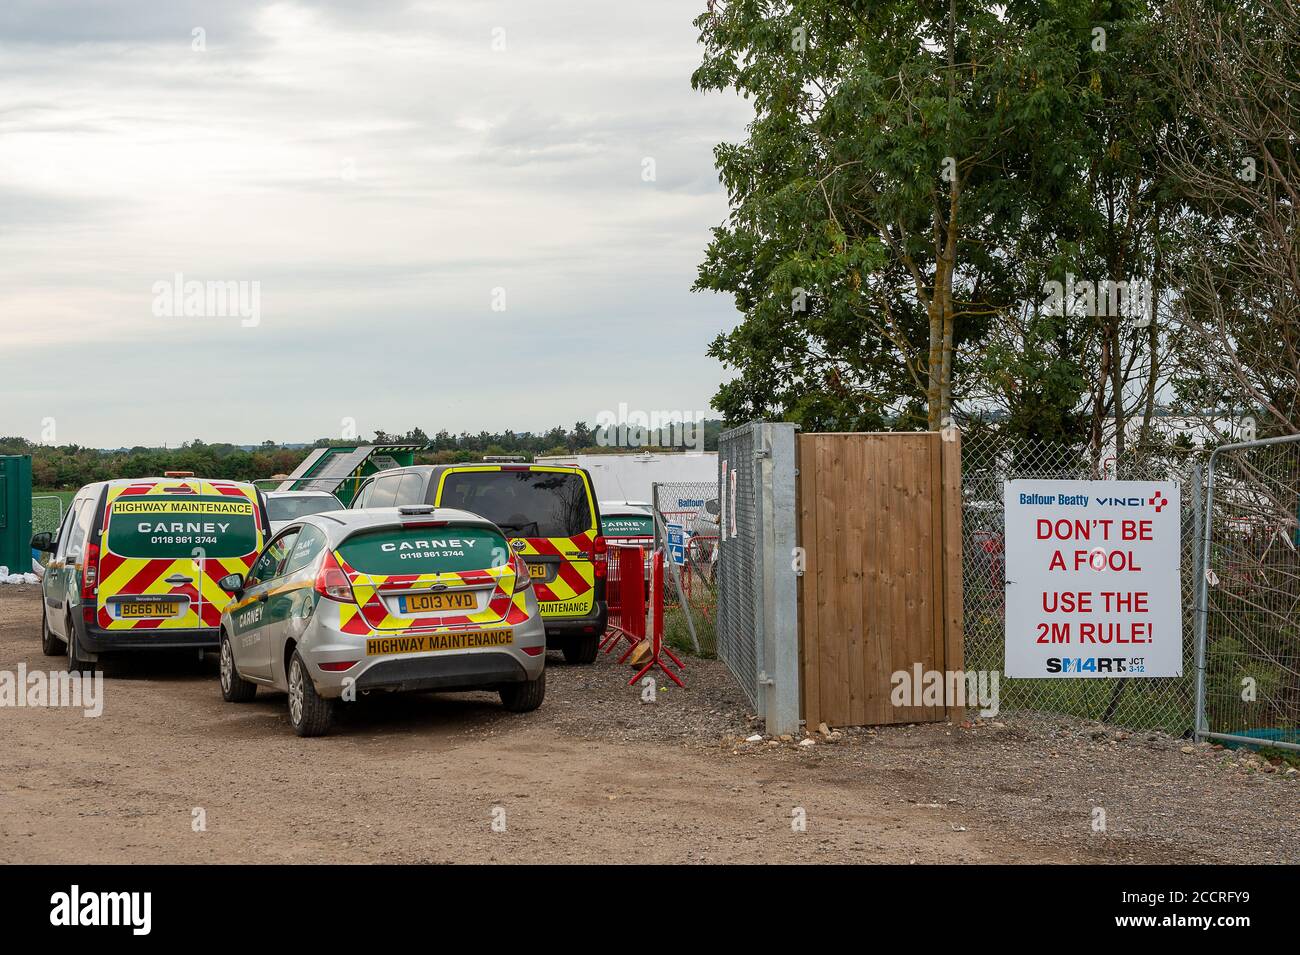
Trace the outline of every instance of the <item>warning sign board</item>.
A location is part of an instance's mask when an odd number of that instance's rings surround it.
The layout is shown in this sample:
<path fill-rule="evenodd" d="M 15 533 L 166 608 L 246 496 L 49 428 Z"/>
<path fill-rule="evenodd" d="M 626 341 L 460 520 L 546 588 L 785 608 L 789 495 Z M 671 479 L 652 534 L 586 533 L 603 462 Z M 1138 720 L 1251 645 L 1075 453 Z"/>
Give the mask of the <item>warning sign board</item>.
<path fill-rule="evenodd" d="M 1005 618 L 1006 676 L 1029 678 L 1174 677 L 1182 675 L 1182 621 L 1180 580 L 1181 532 L 1179 488 L 1173 482 L 1016 480 L 1005 482 L 1006 613 Z"/>

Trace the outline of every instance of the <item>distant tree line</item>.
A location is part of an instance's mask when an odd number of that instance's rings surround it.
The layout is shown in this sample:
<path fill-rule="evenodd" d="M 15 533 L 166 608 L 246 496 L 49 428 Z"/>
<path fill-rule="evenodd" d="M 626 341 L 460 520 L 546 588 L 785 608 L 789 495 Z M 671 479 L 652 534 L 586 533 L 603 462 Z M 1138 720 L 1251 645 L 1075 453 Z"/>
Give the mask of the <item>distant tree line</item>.
<path fill-rule="evenodd" d="M 541 455 L 624 452 L 632 449 L 674 450 L 638 445 L 635 435 L 621 438 L 622 443 L 605 443 L 609 437 L 580 421 L 571 429 L 556 427 L 544 432 L 454 433 L 442 429 L 431 437 L 420 427 L 400 434 L 378 430 L 372 437 L 353 440 L 320 438 L 309 447 L 291 447 L 268 440 L 254 449 L 223 442 L 209 443 L 197 438 L 176 448 L 154 448 L 138 446 L 127 449 L 104 450 L 74 445 L 45 445 L 20 437 L 0 437 L 0 454 L 27 454 L 33 458 L 33 486 L 42 489 L 75 489 L 92 482 L 114 478 L 152 476 L 175 470 L 193 471 L 197 476 L 252 481 L 292 472 L 314 448 L 358 444 L 420 444 L 426 449 L 416 454 L 416 463 L 449 463 L 479 460 L 486 455 L 521 455 L 530 458 Z M 703 423 L 704 449 L 716 451 L 720 422 L 710 421 Z"/>

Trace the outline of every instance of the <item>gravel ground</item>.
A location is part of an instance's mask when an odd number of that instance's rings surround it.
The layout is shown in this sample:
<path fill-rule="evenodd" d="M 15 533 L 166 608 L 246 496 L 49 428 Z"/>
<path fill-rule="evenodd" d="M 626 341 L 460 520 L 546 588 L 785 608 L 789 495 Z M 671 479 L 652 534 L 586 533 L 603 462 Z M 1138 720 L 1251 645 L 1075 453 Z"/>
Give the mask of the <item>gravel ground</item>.
<path fill-rule="evenodd" d="M 718 661 L 688 660 L 687 688 L 661 687 L 657 702 L 645 705 L 611 655 L 591 667 L 571 667 L 550 656 L 546 704 L 526 717 L 504 713 L 491 694 L 425 694 L 369 700 L 346 709 L 332 736 L 299 741 L 288 728 L 283 694 L 260 693 L 252 704 L 222 703 L 212 666 L 187 657 L 135 658 L 109 669 L 104 715 L 94 720 L 68 709 L 3 708 L 0 717 L 0 860 L 30 862 L 434 861 L 865 862 L 1300 862 L 1299 774 L 1224 750 L 1057 717 L 1021 713 L 966 727 L 936 724 L 843 731 L 833 742 L 814 732 L 814 743 L 749 738 L 756 730 L 746 701 Z M 0 670 L 46 670 L 60 663 L 40 656 L 38 588 L 0 585 Z M 198 809 L 207 828 L 194 831 Z M 502 812 L 506 831 L 491 827 Z"/>

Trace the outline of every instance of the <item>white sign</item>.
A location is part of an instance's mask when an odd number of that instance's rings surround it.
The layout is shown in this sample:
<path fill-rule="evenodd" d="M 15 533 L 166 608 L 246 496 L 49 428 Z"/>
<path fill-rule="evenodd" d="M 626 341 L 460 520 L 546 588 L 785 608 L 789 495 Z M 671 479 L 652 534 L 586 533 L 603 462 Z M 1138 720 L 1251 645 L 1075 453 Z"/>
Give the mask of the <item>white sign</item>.
<path fill-rule="evenodd" d="M 1095 677 L 1176 677 L 1182 675 L 1182 617 L 1180 583 L 1181 530 L 1179 489 L 1173 482 L 1016 480 L 1005 482 L 1006 676 L 1026 678 Z"/>

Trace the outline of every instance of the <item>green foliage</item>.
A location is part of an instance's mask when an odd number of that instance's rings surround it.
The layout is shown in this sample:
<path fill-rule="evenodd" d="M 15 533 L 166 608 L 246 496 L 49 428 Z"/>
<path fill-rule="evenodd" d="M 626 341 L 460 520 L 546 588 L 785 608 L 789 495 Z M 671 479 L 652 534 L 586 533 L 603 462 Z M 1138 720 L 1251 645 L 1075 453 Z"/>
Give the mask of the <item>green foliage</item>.
<path fill-rule="evenodd" d="M 951 367 L 937 370 L 941 385 L 951 387 L 951 409 L 967 414 L 999 410 L 1016 434 L 1079 441 L 1088 427 L 1085 405 L 1114 410 L 1105 388 L 1112 380 L 1099 356 L 1141 346 L 1126 332 L 1087 320 L 1040 315 L 1043 283 L 1069 274 L 1096 278 L 1150 277 L 1163 224 L 1157 220 L 1168 187 L 1155 176 L 1159 144 L 1172 107 L 1150 62 L 1158 41 L 1147 2 L 732 2 L 698 17 L 704 59 L 692 78 L 698 90 L 737 90 L 755 106 L 743 143 L 720 144 L 714 155 L 731 203 L 731 216 L 715 228 L 695 288 L 731 294 L 743 319 L 733 331 L 717 336 L 709 351 L 736 374 L 720 388 L 714 403 L 730 421 L 784 416 L 810 429 L 915 428 L 935 425 L 938 320 L 947 314 L 952 340 Z M 1139 378 L 1147 366 L 1129 361 L 1124 373 Z"/>

